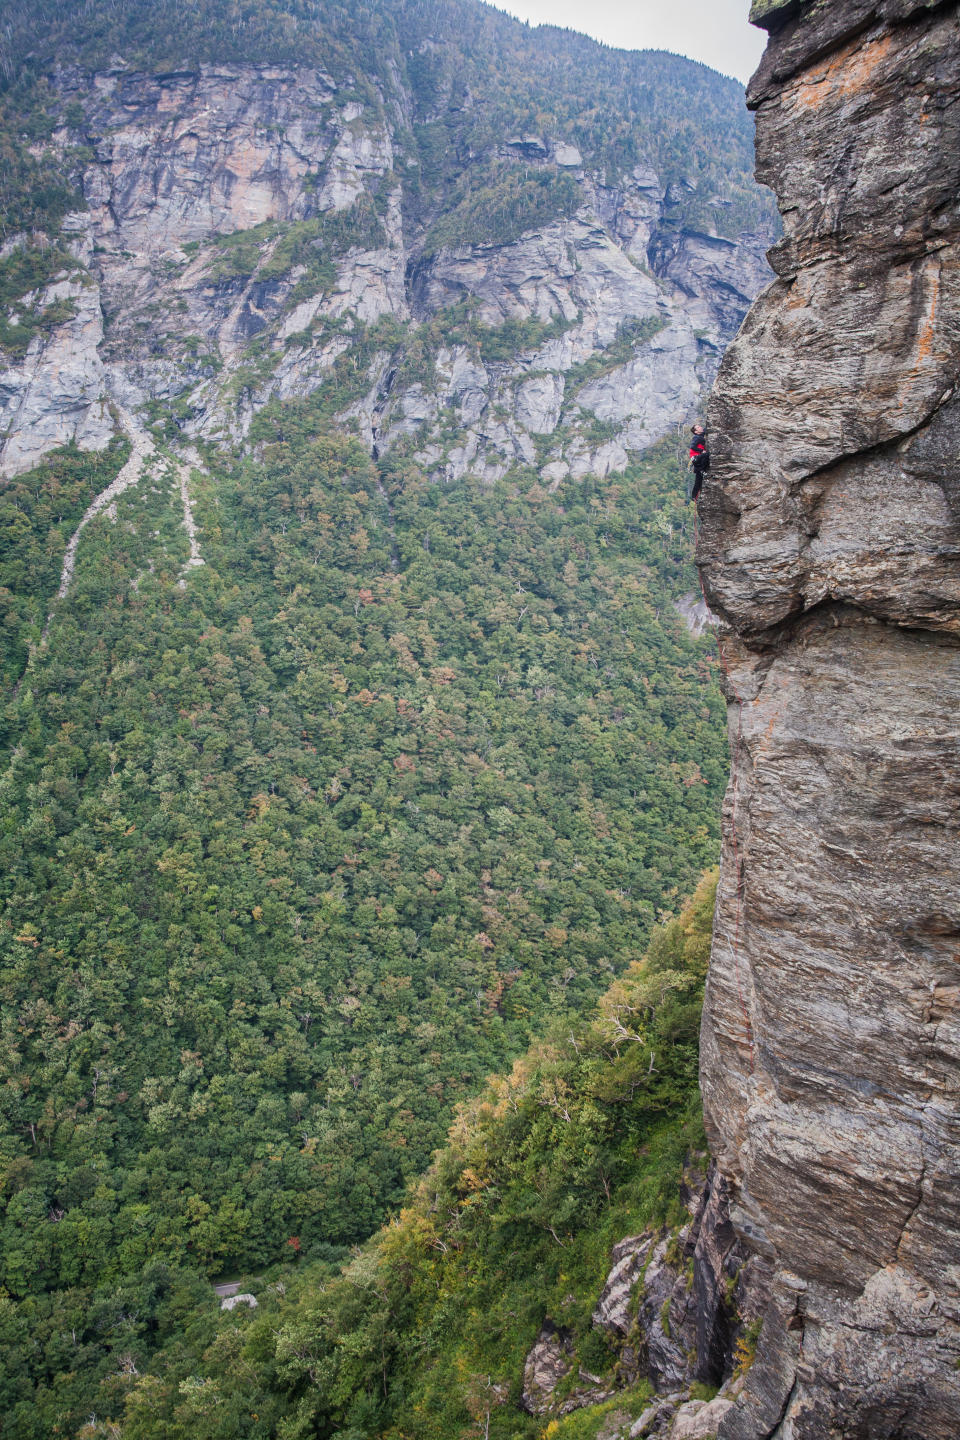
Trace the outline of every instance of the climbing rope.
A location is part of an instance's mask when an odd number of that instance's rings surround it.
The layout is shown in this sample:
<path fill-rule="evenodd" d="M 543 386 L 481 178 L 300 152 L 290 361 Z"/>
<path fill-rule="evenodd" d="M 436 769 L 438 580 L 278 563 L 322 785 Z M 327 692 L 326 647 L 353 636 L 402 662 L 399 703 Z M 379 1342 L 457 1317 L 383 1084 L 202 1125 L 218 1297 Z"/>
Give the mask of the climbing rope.
<path fill-rule="evenodd" d="M 753 1029 L 744 996 L 741 971 L 740 941 L 742 917 L 742 883 L 741 860 L 738 831 L 738 811 L 739 781 L 744 701 L 733 682 L 722 642 L 718 635 L 717 640 L 719 663 L 738 709 L 737 731 L 732 760 L 731 839 L 734 861 L 735 887 L 735 918 L 733 943 L 732 947 L 735 979 L 739 1003 L 743 1018 L 746 1042 L 749 1053 L 749 1074 L 754 1075 L 755 1055 Z M 697 574 L 704 605 L 708 607 L 701 571 L 698 565 Z M 694 544 L 698 545 L 699 531 L 698 511 L 694 510 Z"/>

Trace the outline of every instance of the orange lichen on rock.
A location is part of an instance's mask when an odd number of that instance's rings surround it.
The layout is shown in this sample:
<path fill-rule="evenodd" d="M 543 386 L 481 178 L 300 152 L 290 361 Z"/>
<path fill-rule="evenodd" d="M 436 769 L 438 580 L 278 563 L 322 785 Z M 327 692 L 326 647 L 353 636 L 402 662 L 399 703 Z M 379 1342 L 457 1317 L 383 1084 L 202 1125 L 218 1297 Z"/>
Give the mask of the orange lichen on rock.
<path fill-rule="evenodd" d="M 887 33 L 866 44 L 854 40 L 830 58 L 826 64 L 802 75 L 795 85 L 786 90 L 783 98 L 785 104 L 801 109 L 817 109 L 826 103 L 849 98 L 870 91 L 874 83 L 876 71 L 890 56 L 894 47 L 893 35 Z"/>

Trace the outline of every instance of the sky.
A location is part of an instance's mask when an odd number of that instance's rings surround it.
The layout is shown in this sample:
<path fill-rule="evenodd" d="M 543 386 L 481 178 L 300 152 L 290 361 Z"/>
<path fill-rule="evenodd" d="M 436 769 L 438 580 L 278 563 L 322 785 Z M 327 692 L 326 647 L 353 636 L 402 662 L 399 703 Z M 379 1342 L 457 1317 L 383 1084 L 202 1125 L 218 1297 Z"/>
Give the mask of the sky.
<path fill-rule="evenodd" d="M 746 83 L 756 66 L 765 45 L 765 34 L 747 23 L 750 0 L 491 0 L 497 7 L 532 24 L 549 24 L 574 29 L 615 47 L 631 49 L 665 49 L 701 61 Z"/>

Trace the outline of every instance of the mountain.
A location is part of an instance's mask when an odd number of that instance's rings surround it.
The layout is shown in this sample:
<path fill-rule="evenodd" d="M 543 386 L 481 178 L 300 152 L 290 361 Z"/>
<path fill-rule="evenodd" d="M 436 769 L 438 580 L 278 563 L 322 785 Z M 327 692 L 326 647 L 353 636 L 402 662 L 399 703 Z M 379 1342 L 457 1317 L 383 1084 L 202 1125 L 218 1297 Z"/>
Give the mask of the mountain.
<path fill-rule="evenodd" d="M 44 1407 L 9 1376 L 17 1437 L 42 1435 L 60 1393 L 67 1427 L 119 1423 L 128 1386 L 210 1302 L 209 1279 L 291 1265 L 335 1267 L 405 1199 L 462 1103 L 552 1026 L 571 1026 L 644 954 L 655 923 L 676 914 L 716 855 L 726 762 L 711 640 L 687 630 L 696 583 L 677 429 L 693 415 L 752 296 L 770 279 L 762 253 L 776 232 L 770 200 L 750 177 L 750 131 L 737 85 L 676 56 L 615 53 L 564 31 L 535 32 L 480 4 L 123 4 L 49 5 L 8 5 L 0 55 L 0 469 L 0 605 L 3 621 L 0 924 L 3 1316 Z M 679 1082 L 670 1103 L 690 1104 L 689 1013 Z"/>
<path fill-rule="evenodd" d="M 585 1440 L 947 1440 L 958 1433 L 957 1224 L 957 443 L 957 7 L 899 0 L 877 5 L 756 0 L 772 41 L 749 94 L 758 114 L 758 156 L 790 223 L 772 258 L 779 278 L 758 301 L 724 359 L 709 410 L 716 462 L 703 498 L 697 551 L 707 598 L 719 617 L 732 755 L 715 910 L 710 878 L 583 1020 L 568 1016 L 465 1108 L 404 1209 L 338 1272 L 308 1263 L 294 1280 L 249 1278 L 250 1294 L 217 1322 L 212 1301 L 170 1274 L 145 1275 L 136 1297 L 98 1296 L 89 1313 L 127 1349 L 98 1376 L 102 1395 L 124 1399 L 123 1435 L 265 1435 L 431 1440 L 470 1436 Z M 712 1163 L 702 1148 L 693 1071 L 699 994 L 707 970 L 699 1069 Z M 132 1374 L 147 1349 L 136 1324 L 160 1338 L 147 1375 Z M 65 1324 L 45 1315 L 44 1339 Z M 27 1354 L 31 1337 L 8 1331 Z"/>
<path fill-rule="evenodd" d="M 678 625 L 689 550 L 669 445 L 648 449 L 611 476 L 561 474 L 521 463 L 492 479 L 489 449 L 454 479 L 428 404 L 393 438 L 337 371 L 294 401 L 258 403 L 276 349 L 261 299 L 264 368 L 243 393 L 148 413 L 144 340 L 98 350 L 122 434 L 101 452 L 68 447 L 8 486 L 9 767 L 5 774 L 4 1095 L 3 1422 L 14 1436 L 495 1440 L 952 1440 L 960 1428 L 957 1203 L 957 210 L 957 5 L 910 0 L 755 0 L 772 40 L 754 83 L 760 174 L 775 184 L 786 227 L 772 254 L 776 275 L 725 354 L 709 410 L 714 460 L 696 542 L 705 598 L 718 618 L 732 755 L 715 910 L 710 876 L 683 907 L 694 863 L 711 852 L 720 761 L 706 648 Z M 5 131 L 5 193 L 24 216 L 69 214 L 67 152 L 58 170 L 37 140 L 63 86 L 115 94 L 133 60 L 164 90 L 177 19 L 200 64 L 224 65 L 275 32 L 301 53 L 310 30 L 300 12 L 147 11 L 145 24 L 90 7 L 96 81 L 80 83 L 85 48 L 28 7 L 6 31 L 21 129 Z M 403 235 L 416 237 L 403 295 L 453 272 L 475 284 L 572 217 L 541 212 L 529 168 L 587 140 L 511 111 L 509 132 L 529 151 L 505 182 L 534 224 L 529 234 L 468 239 L 446 226 L 515 212 L 443 202 L 444 178 L 399 187 Z M 520 385 L 530 330 L 479 320 L 467 304 L 390 345 L 353 354 L 379 401 L 433 389 L 454 351 Z M 32 329 L 19 358 L 29 371 L 120 257 L 61 281 L 73 221 L 57 242 L 11 245 L 6 325 Z M 394 54 L 385 11 L 323 33 L 329 54 L 359 88 L 358 54 Z M 483 11 L 428 12 L 460 16 L 464 38 L 453 69 L 478 90 L 478 33 L 529 38 Z M 665 327 L 620 331 L 606 351 L 618 376 L 682 323 L 680 300 Z M 397 1197 L 459 1099 L 447 1139 L 384 1227 L 347 1255 L 342 1244 Z M 548 36 L 541 66 L 501 98 L 567 93 L 551 56 L 595 54 Z M 246 227 L 237 293 L 297 229 L 251 237 Z M 541 349 L 576 334 L 563 310 L 532 313 Z M 206 1274 L 250 1262 L 221 1309 Z M 124 147 L 156 135 L 111 110 Z M 298 281 L 327 286 L 308 249 Z M 204 266 L 241 263 L 213 240 Z M 337 276 L 355 273 L 350 247 L 330 259 Z M 63 67 L 43 90 L 45 44 Z M 482 1067 L 514 1058 L 513 1068 L 481 1084 Z"/>
<path fill-rule="evenodd" d="M 168 438 L 241 439 L 268 401 L 317 395 L 323 413 L 356 430 L 371 454 L 413 458 L 432 478 L 501 478 L 513 465 L 535 466 L 549 482 L 617 471 L 689 413 L 767 272 L 763 252 L 774 236 L 771 204 L 750 178 L 750 135 L 738 85 L 676 56 L 615 53 L 564 31 L 533 32 L 485 7 L 468 3 L 367 5 L 354 12 L 302 4 L 285 14 L 213 3 L 194 6 L 91 6 L 77 28 L 73 7 L 14 5 L 8 66 L 17 78 L 5 99 L 10 160 L 2 191 L 7 239 L 3 470 L 18 474 L 59 443 L 99 450 L 137 414 L 159 422 Z M 56 246 L 40 240 L 35 228 L 58 234 Z"/>

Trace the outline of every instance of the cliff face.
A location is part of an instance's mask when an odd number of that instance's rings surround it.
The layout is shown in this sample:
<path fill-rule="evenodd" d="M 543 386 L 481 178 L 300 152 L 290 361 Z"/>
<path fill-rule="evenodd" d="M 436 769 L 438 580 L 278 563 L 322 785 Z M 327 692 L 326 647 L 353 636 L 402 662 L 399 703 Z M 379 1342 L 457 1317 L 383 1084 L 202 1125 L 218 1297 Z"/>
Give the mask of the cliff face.
<path fill-rule="evenodd" d="M 170 436 L 241 440 L 257 410 L 271 400 L 307 396 L 328 384 L 332 421 L 359 432 L 374 455 L 404 446 L 434 478 L 499 478 L 515 463 L 541 465 L 548 482 L 619 469 L 693 409 L 752 298 L 770 277 L 763 253 L 772 238 L 764 203 L 749 191 L 742 228 L 692 220 L 691 197 L 718 216 L 750 190 L 733 180 L 735 202 L 637 165 L 614 175 L 557 134 L 501 133 L 495 154 L 464 154 L 447 192 L 435 186 L 428 204 L 414 184 L 420 163 L 411 132 L 417 101 L 399 75 L 335 79 L 320 70 L 258 65 L 213 66 L 153 75 L 119 64 L 98 74 L 62 69 L 51 79 L 71 122 L 53 137 L 66 156 L 86 147 L 82 186 L 88 208 L 69 217 L 64 232 L 77 268 L 21 302 L 43 316 L 57 300 L 70 300 L 68 318 L 48 326 L 0 370 L 0 473 L 15 475 L 67 441 L 102 449 L 115 429 L 115 406 L 177 427 Z M 487 244 L 477 198 L 493 174 L 560 198 L 543 221 Z M 446 245 L 428 236 L 460 205 L 457 234 Z M 442 316 L 468 306 L 471 335 Z M 439 315 L 437 335 L 424 332 Z"/>
<path fill-rule="evenodd" d="M 760 3 L 753 10 L 772 38 L 748 96 L 757 113 L 758 176 L 775 187 L 786 233 L 771 255 L 778 279 L 756 304 L 722 364 L 712 405 L 714 471 L 702 504 L 700 559 L 707 600 L 731 628 L 722 643 L 727 673 L 733 772 L 726 803 L 724 853 L 703 1032 L 702 1081 L 711 1144 L 733 1193 L 732 1220 L 744 1242 L 774 1265 L 773 1296 L 744 1394 L 720 1425 L 720 1437 L 950 1437 L 960 1432 L 960 1183 L 958 1179 L 960 998 L 960 780 L 960 401 L 954 398 L 960 364 L 960 28 L 955 4 Z"/>

